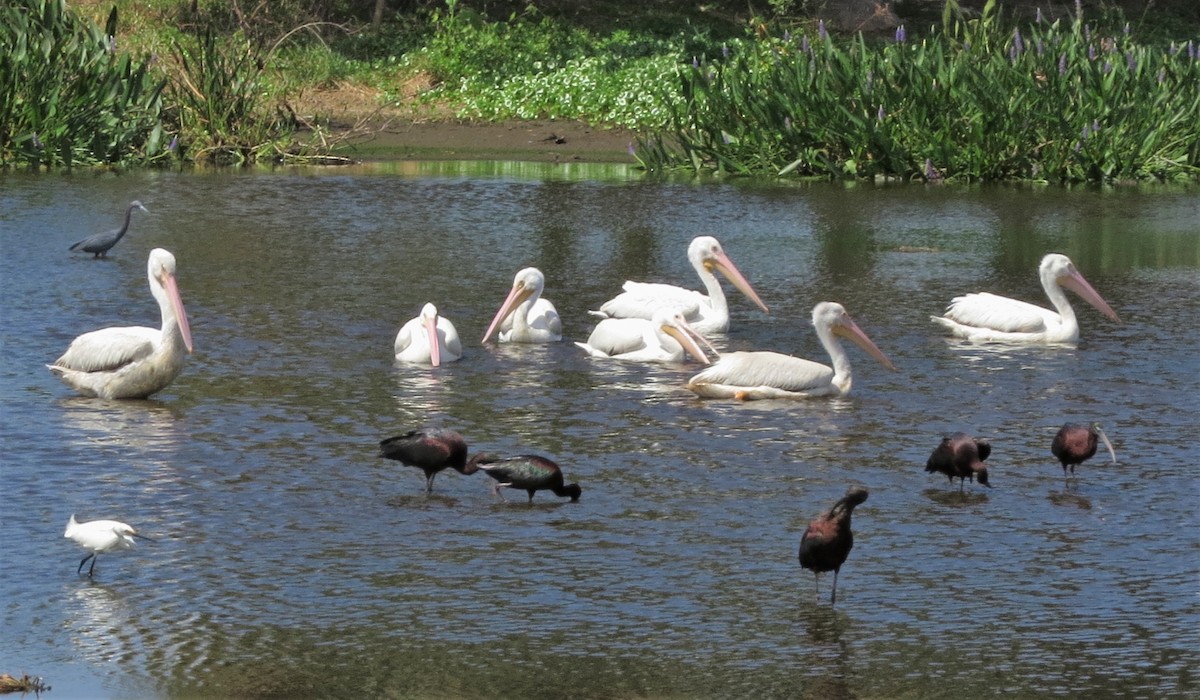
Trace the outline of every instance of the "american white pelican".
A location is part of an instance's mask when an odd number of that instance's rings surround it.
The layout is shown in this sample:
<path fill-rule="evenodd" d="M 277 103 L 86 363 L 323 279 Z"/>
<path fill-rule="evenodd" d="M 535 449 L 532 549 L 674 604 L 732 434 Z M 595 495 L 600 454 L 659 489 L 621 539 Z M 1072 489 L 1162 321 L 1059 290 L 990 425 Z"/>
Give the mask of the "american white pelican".
<path fill-rule="evenodd" d="M 599 322 L 585 343 L 575 343 L 594 357 L 635 361 L 676 363 L 684 361 L 685 352 L 706 365 L 710 362 L 697 342 L 697 337 L 708 346 L 708 341 L 691 327 L 680 312 L 662 308 L 655 312 L 653 320 L 634 318 L 608 318 Z"/>
<path fill-rule="evenodd" d="M 857 325 L 841 305 L 833 302 L 821 302 L 813 308 L 812 321 L 819 339 L 831 358 L 832 367 L 796 357 L 773 352 L 735 352 L 722 355 L 718 361 L 695 376 L 687 383 L 687 388 L 703 398 L 736 398 L 741 400 L 783 398 L 794 399 L 828 395 L 842 396 L 850 392 L 852 380 L 850 362 L 836 336 L 845 337 L 856 343 L 886 367 L 895 371 L 894 366 Z"/>
<path fill-rule="evenodd" d="M 611 318 L 636 318 L 651 319 L 655 309 L 666 306 L 681 311 L 688 322 L 698 332 L 704 334 L 725 332 L 729 325 L 729 312 L 726 297 L 712 269 L 719 271 L 737 288 L 766 313 L 767 307 L 723 250 L 717 239 L 709 236 L 701 236 L 692 240 L 688 250 L 688 258 L 705 287 L 707 294 L 668 284 L 625 282 L 623 286 L 624 292 L 603 304 L 598 311 L 588 312 L 594 315 Z"/>
<path fill-rule="evenodd" d="M 84 395 L 108 399 L 145 398 L 168 386 L 182 369 L 187 355 L 193 348 L 188 321 L 175 279 L 176 259 L 169 251 L 156 248 L 148 256 L 148 275 L 151 291 L 159 305 L 161 314 L 161 329 L 136 326 L 106 328 L 80 335 L 70 345 L 65 353 L 48 368 L 68 385 Z"/>
<path fill-rule="evenodd" d="M 1119 317 L 1081 275 L 1067 256 L 1051 252 L 1044 257 L 1038 267 L 1042 285 L 1057 313 L 1032 304 L 988 293 L 973 293 L 954 298 L 943 316 L 931 316 L 932 320 L 950 330 L 953 335 L 972 340 L 998 340 L 1020 342 L 1060 343 L 1075 343 L 1079 336 L 1079 326 L 1074 312 L 1063 291 L 1063 287 L 1071 290 L 1112 320 L 1120 322 Z"/>
<path fill-rule="evenodd" d="M 485 343 L 499 326 L 499 342 L 528 343 L 539 343 L 558 342 L 563 337 L 561 320 L 553 304 L 541 296 L 544 289 L 545 279 L 543 274 L 538 268 L 528 267 L 519 271 L 516 275 L 510 292 L 491 322 L 481 342 Z"/>
<path fill-rule="evenodd" d="M 81 571 L 83 565 L 91 558 L 92 562 L 88 576 L 92 576 L 98 554 L 130 549 L 134 546 L 134 537 L 152 541 L 152 539 L 139 534 L 130 525 L 114 520 L 97 520 L 79 523 L 72 513 L 64 534 L 64 538 L 70 538 L 90 553 L 81 560 L 76 573 Z"/>
<path fill-rule="evenodd" d="M 436 368 L 442 362 L 450 362 L 460 359 L 462 355 L 461 341 L 454 325 L 446 318 L 439 315 L 436 307 L 431 303 L 426 303 L 418 316 L 405 323 L 398 332 L 394 344 L 394 351 L 396 360 L 409 363 L 430 364 Z"/>

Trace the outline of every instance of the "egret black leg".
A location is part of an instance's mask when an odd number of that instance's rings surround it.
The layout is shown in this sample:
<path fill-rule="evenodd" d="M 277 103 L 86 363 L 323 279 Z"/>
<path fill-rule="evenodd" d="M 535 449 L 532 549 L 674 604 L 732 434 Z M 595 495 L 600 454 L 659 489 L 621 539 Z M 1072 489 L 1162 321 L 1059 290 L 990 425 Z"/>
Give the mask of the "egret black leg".
<path fill-rule="evenodd" d="M 91 566 L 89 568 L 89 573 L 88 575 L 90 579 L 93 576 L 94 568 L 96 562 L 99 557 L 94 554 L 93 553 Z"/>
<path fill-rule="evenodd" d="M 82 566 L 90 559 L 94 559 L 96 553 L 90 553 L 82 559 L 77 569 L 77 574 L 81 572 Z M 93 565 L 94 567 L 94 560 Z"/>

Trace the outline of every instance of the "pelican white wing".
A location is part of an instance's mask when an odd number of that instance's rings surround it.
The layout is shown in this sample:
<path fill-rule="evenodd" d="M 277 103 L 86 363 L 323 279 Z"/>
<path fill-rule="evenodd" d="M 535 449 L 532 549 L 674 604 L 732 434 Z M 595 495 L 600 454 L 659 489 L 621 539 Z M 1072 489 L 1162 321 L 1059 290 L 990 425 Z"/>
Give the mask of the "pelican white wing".
<path fill-rule="evenodd" d="M 1044 332 L 1049 326 L 1061 324 L 1060 316 L 1049 310 L 1030 303 L 989 293 L 974 293 L 954 298 L 948 307 L 943 318 L 961 325 L 978 328 L 988 328 L 1002 332 L 1015 333 L 1035 333 Z"/>
<path fill-rule="evenodd" d="M 839 388 L 833 383 L 834 371 L 831 367 L 805 359 L 768 351 L 736 352 L 723 354 L 718 361 L 693 377 L 686 387 L 701 397 L 712 398 L 793 398 L 840 394 Z"/>
<path fill-rule="evenodd" d="M 65 369 L 88 372 L 115 371 L 146 358 L 152 354 L 162 335 L 161 331 L 153 328 L 132 326 L 107 328 L 85 333 L 74 340 L 63 355 L 53 365 Z"/>

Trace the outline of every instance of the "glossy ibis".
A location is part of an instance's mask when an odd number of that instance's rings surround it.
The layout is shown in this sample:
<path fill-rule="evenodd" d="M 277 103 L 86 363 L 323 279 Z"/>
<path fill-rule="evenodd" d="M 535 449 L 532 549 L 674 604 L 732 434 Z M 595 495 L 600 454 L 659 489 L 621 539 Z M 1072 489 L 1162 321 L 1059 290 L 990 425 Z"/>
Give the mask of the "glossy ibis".
<path fill-rule="evenodd" d="M 530 504 L 536 491 L 548 490 L 561 497 L 569 497 L 572 502 L 576 502 L 580 497 L 582 489 L 577 483 L 564 484 L 564 479 L 560 468 L 554 461 L 537 455 L 522 455 L 510 457 L 498 457 L 479 454 L 476 459 L 479 468 L 485 471 L 495 482 L 492 489 L 494 494 L 505 500 L 499 489 L 503 487 L 527 490 Z"/>
<path fill-rule="evenodd" d="M 1061 462 L 1065 476 L 1069 466 L 1071 475 L 1075 474 L 1075 466 L 1091 458 L 1097 451 L 1099 441 L 1103 442 L 1110 454 L 1113 464 L 1117 461 L 1115 453 L 1111 443 L 1098 423 L 1093 422 L 1088 425 L 1069 423 L 1064 424 L 1054 437 L 1051 446 L 1051 452 Z"/>
<path fill-rule="evenodd" d="M 943 438 L 928 460 L 925 468 L 925 472 L 937 472 L 947 475 L 952 483 L 954 478 L 960 478 L 960 493 L 965 485 L 965 480 L 970 479 L 990 488 L 985 460 L 990 456 L 991 447 L 988 441 L 974 438 L 962 432 L 956 432 Z"/>
<path fill-rule="evenodd" d="M 831 604 L 836 604 L 836 591 L 838 572 L 846 560 L 853 546 L 853 535 L 851 529 L 851 520 L 853 509 L 868 499 L 868 490 L 858 487 L 851 487 L 843 498 L 827 511 L 823 512 L 810 522 L 801 539 L 799 549 L 799 562 L 803 569 L 813 570 L 817 589 L 817 597 L 819 601 L 819 573 L 834 571 Z"/>
<path fill-rule="evenodd" d="M 468 460 L 467 456 L 468 450 L 467 443 L 459 433 L 448 429 L 432 428 L 415 430 L 380 441 L 380 456 L 399 461 L 406 465 L 422 469 L 426 478 L 426 493 L 431 492 L 433 480 L 437 473 L 449 467 L 467 476 L 478 470 L 475 459 Z"/>
<path fill-rule="evenodd" d="M 94 258 L 106 257 L 107 251 L 113 247 L 127 232 L 130 224 L 132 212 L 136 209 L 149 213 L 140 201 L 134 200 L 127 208 L 123 224 L 120 228 L 90 236 L 75 243 L 68 250 L 73 251 L 78 249 L 94 254 Z"/>
<path fill-rule="evenodd" d="M 64 536 L 73 540 L 90 553 L 81 560 L 77 570 L 77 575 L 84 565 L 89 559 L 93 560 L 87 576 L 92 577 L 98 554 L 133 548 L 135 537 L 151 541 L 155 541 L 139 534 L 130 525 L 114 520 L 97 520 L 79 523 L 73 513 L 69 520 Z"/>

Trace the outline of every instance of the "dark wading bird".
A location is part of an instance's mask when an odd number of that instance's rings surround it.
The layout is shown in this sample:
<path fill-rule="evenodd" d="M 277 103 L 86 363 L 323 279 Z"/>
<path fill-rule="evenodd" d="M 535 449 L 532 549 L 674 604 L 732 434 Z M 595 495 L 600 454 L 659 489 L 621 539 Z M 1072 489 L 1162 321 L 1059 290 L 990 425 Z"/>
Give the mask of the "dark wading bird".
<path fill-rule="evenodd" d="M 85 252 L 93 253 L 95 258 L 106 257 L 107 251 L 113 247 L 127 232 L 130 224 L 132 213 L 136 208 L 148 213 L 150 212 L 139 201 L 134 200 L 127 208 L 123 224 L 120 228 L 90 236 L 73 244 L 69 250 L 73 251 L 80 249 Z"/>
<path fill-rule="evenodd" d="M 558 465 L 550 459 L 535 455 L 522 455 L 504 458 L 487 455 L 477 455 L 474 459 L 480 469 L 484 470 L 494 481 L 492 488 L 493 493 L 506 501 L 500 491 L 500 487 L 527 490 L 530 504 L 537 490 L 548 490 L 560 497 L 569 497 L 573 503 L 579 500 L 582 490 L 577 483 L 564 484 L 564 478 Z"/>
<path fill-rule="evenodd" d="M 990 488 L 985 460 L 990 456 L 991 446 L 986 440 L 976 439 L 964 433 L 956 432 L 945 437 L 931 455 L 926 464 L 925 472 L 937 472 L 947 475 L 952 483 L 954 478 L 960 478 L 960 493 L 965 486 L 965 481 L 970 478 L 973 482 L 977 477 L 979 483 Z"/>
<path fill-rule="evenodd" d="M 467 456 L 468 450 L 467 443 L 459 433 L 448 429 L 420 429 L 380 441 L 380 456 L 399 461 L 406 465 L 422 469 L 426 478 L 426 493 L 431 492 L 433 480 L 437 473 L 447 468 L 452 468 L 465 475 L 473 474 L 478 469 L 475 458 L 468 460 Z"/>
<path fill-rule="evenodd" d="M 1098 442 L 1102 441 L 1108 450 L 1114 464 L 1117 460 L 1113 446 L 1098 423 L 1093 422 L 1089 425 L 1065 423 L 1052 440 L 1051 452 L 1061 462 L 1065 477 L 1069 466 L 1071 475 L 1075 474 L 1075 466 L 1091 458 L 1097 452 Z"/>
<path fill-rule="evenodd" d="M 90 553 L 81 560 L 77 570 L 77 574 L 81 572 L 83 565 L 91 558 L 92 563 L 89 569 L 88 577 L 93 575 L 95 564 L 99 553 L 107 553 L 132 548 L 134 544 L 134 537 L 153 542 L 154 540 L 139 534 L 130 525 L 114 520 L 97 520 L 79 523 L 73 514 L 69 520 L 64 536 L 73 540 Z"/>
<path fill-rule="evenodd" d="M 817 597 L 819 601 L 819 573 L 834 571 L 831 604 L 836 604 L 836 592 L 838 572 L 846 560 L 853 546 L 853 535 L 851 529 L 851 520 L 853 509 L 868 499 L 868 490 L 852 486 L 843 498 L 827 511 L 823 512 L 810 522 L 801 539 L 799 549 L 799 561 L 802 568 L 814 571 Z"/>

